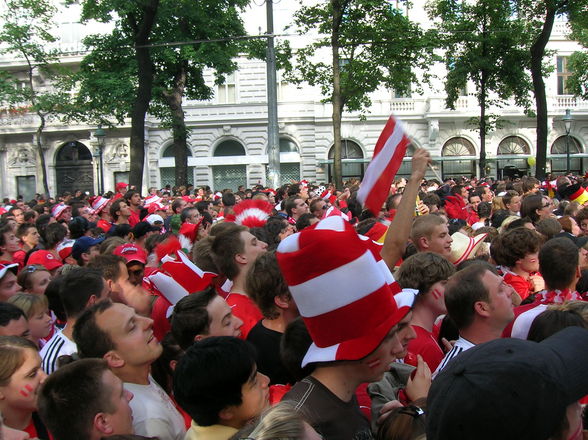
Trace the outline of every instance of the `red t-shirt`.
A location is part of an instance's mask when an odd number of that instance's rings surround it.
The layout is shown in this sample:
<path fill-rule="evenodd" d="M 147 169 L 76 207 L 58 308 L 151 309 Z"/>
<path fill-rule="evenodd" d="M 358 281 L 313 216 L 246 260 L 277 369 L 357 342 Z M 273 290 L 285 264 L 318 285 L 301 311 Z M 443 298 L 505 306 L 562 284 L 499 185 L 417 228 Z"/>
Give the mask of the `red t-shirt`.
<path fill-rule="evenodd" d="M 158 296 L 154 301 L 153 306 L 152 304 L 151 318 L 153 321 L 153 332 L 156 338 L 161 341 L 170 330 L 171 332 L 171 325 L 167 316 L 167 311 L 172 305 L 166 298 L 162 296 Z"/>
<path fill-rule="evenodd" d="M 514 288 L 517 292 L 521 298 L 523 300 L 529 296 L 533 291 L 533 285 L 530 281 L 519 275 L 510 272 L 505 274 L 503 278 L 505 282 Z"/>
<path fill-rule="evenodd" d="M 241 334 L 240 338 L 245 340 L 250 331 L 263 317 L 263 316 L 257 305 L 248 297 L 244 295 L 236 293 L 230 293 L 226 298 L 227 303 L 232 309 L 233 314 L 243 321 L 243 325 L 241 328 Z"/>
<path fill-rule="evenodd" d="M 435 371 L 440 363 L 444 359 L 444 354 L 441 348 L 438 344 L 432 332 L 429 332 L 425 329 L 419 326 L 413 325 L 412 327 L 416 334 L 416 338 L 410 341 L 408 345 L 408 352 L 414 355 L 420 354 L 429 367 L 431 371 Z"/>
<path fill-rule="evenodd" d="M 135 211 L 131 210 L 131 215 L 128 220 L 131 227 L 133 227 L 138 223 L 140 222 L 140 216 L 139 211 Z"/>

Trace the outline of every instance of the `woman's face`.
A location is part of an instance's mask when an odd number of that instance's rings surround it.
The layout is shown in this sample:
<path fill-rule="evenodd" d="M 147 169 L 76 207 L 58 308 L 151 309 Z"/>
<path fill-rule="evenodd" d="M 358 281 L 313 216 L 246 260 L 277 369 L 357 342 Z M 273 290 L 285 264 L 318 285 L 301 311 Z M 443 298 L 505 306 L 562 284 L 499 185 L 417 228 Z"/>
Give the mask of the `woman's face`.
<path fill-rule="evenodd" d="M 36 271 L 29 275 L 30 284 L 30 288 L 25 291 L 28 293 L 39 295 L 43 295 L 48 285 L 51 280 L 51 275 L 49 271 L 45 270 L 41 270 L 37 269 Z"/>
<path fill-rule="evenodd" d="M 39 311 L 32 316 L 28 319 L 30 335 L 33 342 L 36 343 L 41 339 L 46 338 L 50 334 L 53 327 L 53 323 L 50 315 L 48 309 L 44 309 Z"/>
<path fill-rule="evenodd" d="M 30 411 L 31 413 L 37 409 L 37 397 L 39 389 L 47 376 L 41 368 L 41 359 L 38 353 L 31 349 L 27 348 L 22 350 L 22 354 L 24 357 L 24 362 L 12 375 L 8 383 L 4 386 L 0 386 L 0 408 L 10 407 L 12 409 L 22 411 Z"/>
<path fill-rule="evenodd" d="M 579 236 L 581 233 L 582 232 L 576 221 L 572 218 L 570 218 L 571 222 L 571 230 L 573 235 L 575 236 Z"/>

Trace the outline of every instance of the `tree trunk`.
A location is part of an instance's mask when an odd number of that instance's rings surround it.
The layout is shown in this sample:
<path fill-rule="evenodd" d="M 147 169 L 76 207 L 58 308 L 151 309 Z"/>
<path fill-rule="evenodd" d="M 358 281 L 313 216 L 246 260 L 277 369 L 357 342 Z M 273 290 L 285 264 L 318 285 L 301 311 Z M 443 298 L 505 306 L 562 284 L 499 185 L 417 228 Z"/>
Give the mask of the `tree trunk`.
<path fill-rule="evenodd" d="M 183 97 L 185 89 L 187 74 L 187 68 L 186 63 L 177 66 L 177 70 L 174 76 L 174 86 L 171 91 L 164 94 L 170 113 L 172 120 L 172 129 L 174 142 L 175 166 L 175 186 L 186 186 L 188 182 L 188 157 L 186 153 L 187 145 L 187 130 L 185 124 L 184 112 L 182 106 Z"/>
<path fill-rule="evenodd" d="M 479 170 L 480 178 L 484 178 L 486 175 L 486 156 L 485 143 L 487 127 L 486 126 L 486 116 L 487 86 L 488 74 L 487 70 L 482 70 L 480 73 L 480 87 L 478 99 L 480 110 L 480 119 L 479 123 L 480 137 L 480 147 Z M 485 13 L 483 20 L 482 29 L 483 38 L 482 36 L 482 57 L 485 61 L 487 58 L 487 45 L 486 41 L 487 37 L 487 17 Z"/>
<path fill-rule="evenodd" d="M 548 133 L 548 112 L 545 85 L 543 77 L 543 60 L 545 53 L 545 47 L 549 40 L 553 27 L 555 14 L 555 10 L 548 6 L 542 30 L 535 42 L 532 45 L 530 49 L 531 59 L 531 73 L 533 84 L 535 100 L 536 101 L 537 139 L 536 174 L 537 178 L 542 179 L 546 176 L 546 172 L 547 139 Z"/>
<path fill-rule="evenodd" d="M 343 185 L 342 176 L 341 147 L 341 123 L 343 107 L 341 92 L 340 75 L 339 40 L 339 30 L 343 14 L 343 9 L 341 3 L 337 0 L 331 0 L 333 19 L 332 33 L 331 37 L 332 57 L 333 81 L 333 88 L 332 103 L 333 111 L 332 115 L 334 140 L 333 177 L 333 182 L 338 189 L 341 189 Z"/>
<path fill-rule="evenodd" d="M 136 46 L 136 51 L 135 56 L 137 61 L 138 73 L 138 84 L 137 91 L 131 114 L 130 160 L 130 174 L 129 181 L 130 185 L 135 186 L 138 191 L 142 190 L 144 164 L 145 156 L 145 118 L 148 111 L 152 93 L 152 88 L 154 72 L 149 47 L 143 47 L 149 43 L 149 37 L 153 27 L 157 11 L 159 0 L 152 0 L 144 6 L 143 13 L 135 33 L 134 41 Z"/>
<path fill-rule="evenodd" d="M 36 131 L 36 142 L 37 152 L 39 157 L 41 169 L 41 178 L 42 178 L 44 194 L 47 199 L 50 195 L 47 176 L 46 165 L 42 143 L 42 136 L 44 128 L 46 123 L 44 115 L 40 112 L 37 113 L 41 121 Z"/>

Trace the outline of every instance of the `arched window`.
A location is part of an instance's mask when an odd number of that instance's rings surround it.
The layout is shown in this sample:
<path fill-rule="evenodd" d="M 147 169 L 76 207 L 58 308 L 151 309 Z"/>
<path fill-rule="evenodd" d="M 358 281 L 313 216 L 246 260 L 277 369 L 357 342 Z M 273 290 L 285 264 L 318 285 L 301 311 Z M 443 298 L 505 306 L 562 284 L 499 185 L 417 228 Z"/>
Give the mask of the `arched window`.
<path fill-rule="evenodd" d="M 282 182 L 299 181 L 300 179 L 300 156 L 297 144 L 289 138 L 281 137 L 279 140 L 279 144 L 280 174 Z M 266 178 L 269 186 L 269 167 L 266 167 Z"/>
<path fill-rule="evenodd" d="M 361 148 L 356 142 L 350 140 L 344 139 L 341 142 L 342 176 L 344 182 L 352 178 L 363 178 L 365 168 L 365 164 L 363 160 L 364 156 L 363 150 Z M 334 158 L 334 145 L 329 149 L 328 158 L 331 162 Z M 332 181 L 333 175 L 333 164 L 329 163 L 329 181 Z"/>
<path fill-rule="evenodd" d="M 213 173 L 213 186 L 214 191 L 221 191 L 224 189 L 233 189 L 235 192 L 240 185 L 247 185 L 247 172 L 246 165 L 235 165 L 229 157 L 245 156 L 246 152 L 245 147 L 237 140 L 230 139 L 220 142 L 214 150 L 213 157 L 227 157 L 226 165 L 216 165 L 212 167 Z"/>
<path fill-rule="evenodd" d="M 504 160 L 500 160 L 500 156 L 509 155 L 509 156 L 524 155 L 529 155 L 531 151 L 528 143 L 522 138 L 518 136 L 508 136 L 499 143 L 497 151 L 498 159 L 497 164 L 499 176 L 504 174 L 504 169 L 510 169 L 516 174 L 523 175 L 527 175 L 528 165 L 527 158 L 518 159 L 511 157 Z"/>
<path fill-rule="evenodd" d="M 226 156 L 242 156 L 246 155 L 245 149 L 241 143 L 235 140 L 225 140 L 218 145 L 215 149 L 214 154 L 215 157 Z"/>
<path fill-rule="evenodd" d="M 442 162 L 442 174 L 443 178 L 466 176 L 475 175 L 475 147 L 468 139 L 461 137 L 456 137 L 448 140 L 444 145 L 442 149 L 441 155 L 445 158 Z M 469 155 L 473 159 L 466 159 Z"/>
<path fill-rule="evenodd" d="M 572 136 L 559 136 L 553 143 L 551 147 L 551 173 L 565 173 L 567 170 L 567 149 L 569 144 L 570 158 L 570 172 L 577 174 L 581 174 L 583 169 L 582 162 L 582 158 L 573 156 L 582 153 L 582 146 L 578 139 Z"/>
<path fill-rule="evenodd" d="M 166 185 L 175 186 L 175 144 L 173 142 L 163 150 L 159 164 L 160 172 L 161 188 L 165 187 Z M 188 168 L 187 173 L 188 179 L 188 183 L 194 183 L 194 166 L 191 164 L 193 156 L 192 151 L 186 146 L 186 154 L 188 158 Z"/>

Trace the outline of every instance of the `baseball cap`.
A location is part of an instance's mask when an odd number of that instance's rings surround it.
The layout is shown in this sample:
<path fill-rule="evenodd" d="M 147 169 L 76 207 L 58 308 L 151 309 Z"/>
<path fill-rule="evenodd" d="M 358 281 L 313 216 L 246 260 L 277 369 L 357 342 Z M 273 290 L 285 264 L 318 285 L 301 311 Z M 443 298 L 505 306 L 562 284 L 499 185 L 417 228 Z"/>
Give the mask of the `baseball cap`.
<path fill-rule="evenodd" d="M 124 182 L 117 182 L 115 186 L 116 190 L 124 189 L 124 188 L 128 187 L 128 184 Z"/>
<path fill-rule="evenodd" d="M 136 261 L 140 263 L 146 264 L 146 260 L 147 256 L 145 251 L 142 248 L 131 243 L 126 243 L 115 248 L 113 254 L 121 256 L 125 258 L 128 264 L 129 262 Z"/>
<path fill-rule="evenodd" d="M 159 215 L 155 214 L 151 214 L 146 217 L 145 220 L 147 222 L 151 225 L 158 224 L 163 224 L 164 222 L 163 218 Z"/>
<path fill-rule="evenodd" d="M 18 269 L 18 264 L 14 263 L 15 264 L 0 264 L 0 279 L 4 278 L 8 270 L 12 271 L 16 276 Z"/>
<path fill-rule="evenodd" d="M 105 237 L 95 238 L 87 236 L 84 236 L 77 239 L 74 244 L 72 250 L 72 256 L 76 259 L 80 258 L 82 253 L 85 253 L 92 247 L 103 242 Z"/>
<path fill-rule="evenodd" d="M 50 252 L 46 250 L 39 250 L 32 253 L 29 258 L 27 262 L 28 265 L 38 264 L 43 266 L 50 271 L 57 268 L 61 267 L 63 265 L 61 261 Z"/>
<path fill-rule="evenodd" d="M 564 421 L 567 406 L 577 401 L 588 393 L 588 349 L 588 330 L 577 327 L 569 327 L 538 343 L 517 339 L 498 339 L 474 347 L 460 354 L 433 381 L 428 397 L 427 439 L 478 440 L 545 440 L 551 437 Z"/>

